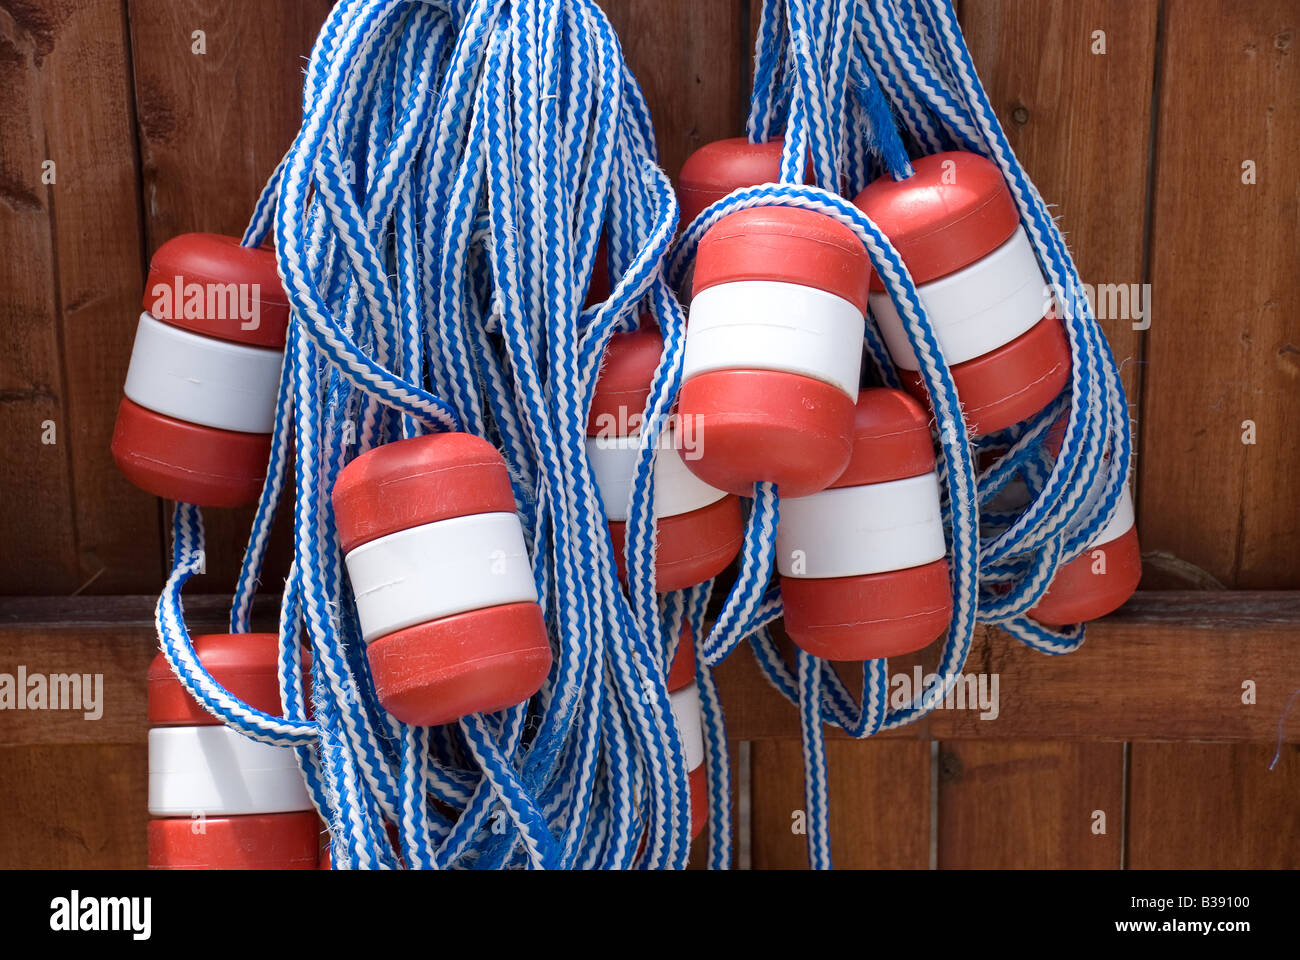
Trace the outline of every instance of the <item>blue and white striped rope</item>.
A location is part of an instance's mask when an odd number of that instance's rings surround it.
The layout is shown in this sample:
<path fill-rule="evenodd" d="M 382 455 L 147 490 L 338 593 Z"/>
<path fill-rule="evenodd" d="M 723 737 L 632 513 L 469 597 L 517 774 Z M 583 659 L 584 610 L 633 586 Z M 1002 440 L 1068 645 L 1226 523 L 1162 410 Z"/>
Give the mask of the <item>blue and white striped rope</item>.
<path fill-rule="evenodd" d="M 980 84 L 947 0 L 766 0 L 759 29 L 748 131 L 751 142 L 785 134 L 781 184 L 742 189 L 706 210 L 684 232 L 669 261 L 669 281 L 680 284 L 704 230 L 723 216 L 750 205 L 791 204 L 817 210 L 846 224 L 862 239 L 903 321 L 934 409 L 954 597 L 953 619 L 938 658 L 939 683 L 900 708 L 888 705 L 886 662 L 863 664 L 863 698 L 857 706 L 830 664 L 812 665 L 802 652 L 793 676 L 765 628 L 748 632 L 759 664 L 775 688 L 800 707 L 804 734 L 810 862 L 830 866 L 825 800 L 824 754 L 818 730 L 824 721 L 863 737 L 913 721 L 940 703 L 962 669 L 976 622 L 994 623 L 1042 653 L 1069 653 L 1083 642 L 1083 625 L 1050 630 L 1025 615 L 1045 592 L 1057 568 L 1085 550 L 1116 509 L 1130 465 L 1128 412 L 1118 372 L 1059 231 L 1013 153 Z M 895 121 L 917 155 L 962 148 L 987 156 L 1001 168 L 1056 299 L 1070 342 L 1073 363 L 1070 387 L 1055 404 L 1024 427 L 971 444 L 946 362 L 913 283 L 892 245 L 872 223 L 832 193 L 853 194 L 882 173 L 903 180 L 912 172 Z M 866 324 L 863 346 L 882 383 L 896 387 L 899 379 L 873 321 Z M 1030 502 L 1014 514 L 996 514 L 993 502 L 1003 487 L 1024 477 Z M 1059 453 L 1051 460 L 1042 452 L 1048 429 L 1064 413 L 1067 420 Z M 762 563 L 771 543 L 748 542 L 741 573 Z M 973 452 L 1000 452 L 1002 456 L 976 478 Z M 828 192 L 801 185 L 807 155 L 817 183 Z M 848 123 L 861 142 L 845 144 L 834 135 Z M 723 746 L 709 742 L 710 760 L 726 764 Z M 845 7 L 851 7 L 852 31 L 841 29 Z M 850 94 L 847 120 L 843 95 L 846 69 Z"/>
<path fill-rule="evenodd" d="M 593 0 L 345 0 L 330 12 L 306 71 L 303 126 L 256 207 L 243 243 L 261 245 L 274 225 L 281 272 L 293 311 L 268 470 L 231 611 L 232 630 L 247 630 L 275 513 L 292 475 L 295 558 L 283 593 L 280 622 L 283 719 L 252 711 L 220 688 L 198 663 L 184 625 L 180 586 L 201 567 L 201 522 L 193 506 L 177 510 L 175 570 L 159 603 L 159 637 L 183 683 L 210 710 L 245 735 L 296 748 L 319 809 L 330 826 L 335 867 L 681 867 L 689 851 L 689 803 L 684 751 L 664 682 L 684 616 L 702 633 L 707 590 L 660 600 L 653 585 L 653 442 L 647 442 L 632 495 L 627 552 L 634 586 L 624 593 L 582 437 L 601 354 L 612 332 L 634 328 L 643 304 L 664 330 L 666 351 L 652 389 L 651 424 L 662 424 L 679 386 L 685 317 L 659 274 L 678 222 L 675 196 L 657 161 L 648 112 L 606 17 Z M 539 595 L 556 648 L 554 672 L 533 704 L 424 731 L 393 722 L 376 702 L 338 545 L 328 493 L 347 459 L 394 439 L 445 429 L 469 429 L 502 446 L 530 541 Z M 607 300 L 583 310 L 582 304 L 602 235 L 614 288 Z M 706 726 L 715 739 L 723 736 L 716 694 L 705 678 Z M 303 702 L 303 637 L 312 651 L 312 703 Z"/>
<path fill-rule="evenodd" d="M 257 204 L 242 242 L 260 246 L 274 227 L 280 270 L 293 309 L 267 472 L 231 607 L 231 630 L 248 631 L 276 510 L 293 481 L 293 562 L 281 596 L 279 672 L 285 716 L 272 718 L 229 695 L 199 663 L 185 625 L 180 590 L 203 566 L 202 520 L 193 506 L 176 507 L 173 570 L 157 606 L 160 645 L 184 685 L 211 713 L 246 736 L 295 749 L 313 800 L 330 827 L 336 868 L 683 867 L 689 852 L 689 794 L 684 746 L 669 703 L 665 678 L 686 622 L 695 641 L 710 798 L 709 866 L 731 863 L 730 768 L 714 668 L 747 638 L 771 683 L 802 710 L 810 860 L 830 866 L 823 722 L 863 737 L 913 721 L 938 705 L 963 667 L 977 621 L 995 622 L 1040 651 L 1063 654 L 1083 641 L 1082 627 L 1050 631 L 1026 617 L 1059 565 L 1081 552 L 1114 511 L 1130 464 L 1127 411 L 1117 372 L 1056 226 L 1013 154 L 977 79 L 948 3 L 937 0 L 768 0 L 759 27 L 748 134 L 755 142 L 785 133 L 781 183 L 743 189 L 704 211 L 676 240 L 678 204 L 658 161 L 648 108 L 596 0 L 342 0 L 325 21 L 305 73 L 302 128 Z M 780 502 L 772 485 L 757 485 L 749 509 L 739 574 L 710 630 L 704 618 L 713 583 L 661 597 L 654 586 L 654 463 L 681 380 L 686 318 L 674 295 L 704 231 L 725 214 L 756 205 L 802 206 L 838 220 L 861 239 L 899 312 L 935 410 L 955 612 L 935 672 L 945 680 L 901 705 L 889 704 L 886 661 L 863 663 L 863 697 L 857 702 L 829 664 L 801 653 L 792 673 L 767 628 L 782 612 L 771 578 Z M 459 428 L 487 437 L 504 453 L 556 657 L 551 676 L 532 703 L 434 730 L 408 727 L 390 718 L 376 701 L 334 524 L 329 492 L 347 460 L 392 440 Z M 909 177 L 911 156 L 951 148 L 977 150 L 1000 165 L 1062 310 L 1075 365 L 1070 390 L 1050 411 L 995 438 L 969 438 L 950 371 L 915 286 L 890 240 L 844 197 L 878 176 Z M 583 440 L 602 352 L 614 333 L 634 329 L 647 312 L 663 332 L 628 507 L 625 590 Z M 899 384 L 879 329 L 867 322 L 863 345 L 882 383 Z M 602 239 L 612 284 L 606 300 L 582 306 Z M 1031 496 L 1023 510 L 998 512 L 997 491 L 1021 479 Z M 1059 456 L 1044 456 L 1046 432 L 1060 412 L 1068 414 Z M 1001 456 L 977 476 L 974 451 Z M 306 701 L 304 640 L 310 650 L 311 699 Z"/>

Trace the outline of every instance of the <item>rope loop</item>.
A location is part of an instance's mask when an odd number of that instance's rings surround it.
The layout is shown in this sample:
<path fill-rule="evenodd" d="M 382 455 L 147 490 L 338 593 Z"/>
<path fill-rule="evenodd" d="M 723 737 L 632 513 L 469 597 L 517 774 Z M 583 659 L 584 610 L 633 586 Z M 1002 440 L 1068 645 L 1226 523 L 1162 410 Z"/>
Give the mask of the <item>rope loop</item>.
<path fill-rule="evenodd" d="M 293 561 L 279 602 L 281 717 L 270 716 L 229 695 L 197 659 L 184 619 L 181 588 L 203 569 L 203 521 L 196 506 L 176 506 L 172 570 L 156 607 L 160 647 L 185 688 L 213 715 L 245 736 L 294 750 L 316 807 L 329 826 L 335 868 L 682 868 L 692 843 L 688 743 L 665 684 L 686 626 L 694 640 L 709 801 L 709 866 L 730 865 L 732 837 L 727 729 L 713 671 L 746 640 L 771 684 L 801 710 L 811 863 L 831 866 L 823 724 L 862 738 L 915 721 L 940 704 L 964 667 L 977 623 L 993 623 L 1042 653 L 1066 654 L 1084 642 L 1083 626 L 1052 630 L 1027 618 L 1059 567 L 1081 553 L 1117 510 L 1131 462 L 1127 406 L 1117 370 L 1056 224 L 1015 157 L 978 80 L 947 0 L 767 0 L 759 24 L 747 135 L 753 143 L 784 135 L 780 182 L 742 188 L 683 225 L 672 184 L 660 167 L 647 103 L 597 0 L 342 0 L 327 16 L 305 71 L 302 127 L 257 201 L 242 243 L 259 246 L 273 232 L 291 315 L 267 471 L 231 606 L 230 630 L 248 632 L 273 522 L 280 507 L 292 512 Z M 781 655 L 770 626 L 783 612 L 772 574 L 781 503 L 773 484 L 757 483 L 750 498 L 738 573 L 710 626 L 706 621 L 714 582 L 660 595 L 655 584 L 654 468 L 683 377 L 686 317 L 677 295 L 703 233 L 724 216 L 755 206 L 793 206 L 821 213 L 859 238 L 901 318 L 932 405 L 954 612 L 934 670 L 943 680 L 902 703 L 891 703 L 886 660 L 862 663 L 862 698 L 856 699 L 829 663 L 800 652 L 792 668 Z M 379 705 L 336 527 L 330 492 L 347 462 L 388 442 L 461 429 L 485 438 L 501 451 L 509 472 L 555 663 L 532 701 L 435 729 L 400 724 Z M 1001 169 L 1060 311 L 1074 361 L 1069 388 L 1044 412 L 993 437 L 971 437 L 945 353 L 914 281 L 890 239 L 848 199 L 878 177 L 910 178 L 913 158 L 951 148 L 979 152 Z M 633 330 L 649 315 L 664 343 L 649 391 L 627 505 L 624 584 L 584 439 L 604 352 L 614 334 Z M 875 318 L 867 318 L 862 342 L 879 383 L 901 383 Z M 1009 509 L 1000 493 L 1023 482 L 1027 505 Z M 1048 431 L 1063 417 L 1059 452 L 1047 453 Z"/>

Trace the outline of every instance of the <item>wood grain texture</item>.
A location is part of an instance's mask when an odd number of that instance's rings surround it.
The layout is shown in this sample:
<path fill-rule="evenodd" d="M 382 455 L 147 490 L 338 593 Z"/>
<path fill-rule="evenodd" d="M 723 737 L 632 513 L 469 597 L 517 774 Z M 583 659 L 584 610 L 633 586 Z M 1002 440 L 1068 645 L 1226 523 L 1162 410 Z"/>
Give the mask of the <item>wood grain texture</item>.
<path fill-rule="evenodd" d="M 76 674 L 103 677 L 99 718 L 85 719 L 84 710 L 0 710 L 0 746 L 27 745 L 92 744 L 126 746 L 144 744 L 148 732 L 146 672 L 158 649 L 151 611 L 157 600 L 148 596 L 0 601 L 0 671 L 15 676 L 20 665 L 31 675 Z M 186 602 L 187 621 L 193 635 L 226 630 L 227 603 L 223 597 L 193 598 Z M 260 598 L 255 610 L 255 628 L 274 629 L 275 617 L 268 598 Z M 55 625 L 43 620 L 42 607 L 60 619 Z"/>
<path fill-rule="evenodd" d="M 939 757 L 938 828 L 938 864 L 939 868 L 1016 869 L 1118 869 L 1121 865 L 1124 815 L 1123 772 L 1123 745 L 1111 743 L 1009 743 L 963 742 L 943 744 Z"/>
<path fill-rule="evenodd" d="M 128 0 L 131 31 L 148 250 L 150 254 L 175 234 L 196 231 L 241 235 L 263 185 L 296 134 L 301 119 L 302 71 L 320 26 L 332 4 L 327 0 L 269 4 L 250 0 L 216 3 L 194 0 Z M 224 591 L 233 587 L 251 523 L 253 508 L 207 511 L 207 572 L 195 587 L 206 592 Z M 280 582 L 290 559 L 284 509 L 262 579 L 269 584 Z M 207 53 L 192 53 L 195 30 L 203 30 Z"/>
<path fill-rule="evenodd" d="M 1188 580 L 1241 589 L 1293 589 L 1300 578 L 1300 449 L 1294 441 L 1300 425 L 1300 287 L 1296 284 L 1294 239 L 1300 218 L 1295 147 L 1300 131 L 1294 104 L 1300 81 L 1294 46 L 1300 3 L 1166 0 L 1164 12 L 1150 270 L 1156 308 L 1146 344 L 1140 527 L 1144 550 Z M 1131 754 L 1132 801 L 1128 845 L 1131 866 L 1294 866 L 1300 859 L 1297 830 L 1294 750 L 1288 750 L 1278 772 L 1267 772 L 1268 747 L 1135 744 Z M 1255 424 L 1256 444 L 1241 443 L 1247 419 Z M 1242 183 L 1245 161 L 1254 163 L 1256 184 Z"/>
<path fill-rule="evenodd" d="M 62 343 L 66 292 L 60 274 L 60 239 L 56 224 L 56 202 L 64 214 L 65 230 L 78 231 L 77 208 L 64 204 L 100 175 L 87 168 L 96 158 L 69 142 L 63 98 L 73 80 L 68 70 L 68 46 L 78 47 L 90 58 L 82 65 L 98 86 L 117 65 L 119 83 L 125 76 L 120 11 L 115 4 L 99 4 L 79 14 L 75 4 L 64 3 L 44 8 L 25 5 L 0 10 L 0 192 L 0 248 L 6 252 L 0 315 L 6 346 L 0 364 L 0 440 L 7 455 L 0 462 L 0 484 L 5 500 L 0 538 L 0 568 L 6 593 L 69 593 L 86 581 L 77 538 L 72 456 L 74 435 Z M 85 50 L 86 27 L 119 37 L 116 57 L 108 44 Z M 96 91 L 89 105 L 112 109 L 112 96 Z M 126 224 L 128 241 L 135 217 Z"/>
<path fill-rule="evenodd" d="M 721 138 L 742 135 L 749 91 L 746 77 L 750 55 L 741 40 L 747 36 L 748 0 L 710 0 L 704 3 L 665 3 L 661 0 L 599 0 L 619 36 L 626 61 L 640 83 L 655 122 L 661 165 L 674 180 L 688 154 L 703 144 Z"/>
<path fill-rule="evenodd" d="M 1136 869 L 1216 868 L 1221 869 L 1300 869 L 1300 754 L 1297 745 L 1284 746 L 1275 770 L 1267 769 L 1275 751 L 1271 745 L 1239 746 L 1175 743 L 1133 744 L 1130 798 L 1129 867 Z M 1300 726 L 1293 717 L 1291 727 Z"/>
<path fill-rule="evenodd" d="M 0 765 L 7 783 L 20 783 L 23 788 L 0 790 L 0 823 L 5 824 L 0 839 L 0 869 L 142 869 L 146 866 L 147 780 L 147 747 L 143 741 L 128 745 L 83 744 L 0 747 Z"/>
<path fill-rule="evenodd" d="M 862 742 L 836 741 L 827 744 L 832 864 L 839 869 L 925 869 L 930 857 L 930 748 L 928 743 L 879 740 Z M 795 812 L 805 810 L 802 769 L 802 749 L 799 740 L 769 740 L 752 744 L 752 866 L 757 869 L 806 869 L 808 860 L 806 835 L 794 833 Z"/>
<path fill-rule="evenodd" d="M 1300 117 L 1295 109 L 1300 69 L 1294 44 L 1300 3 L 1268 0 L 1167 0 L 1164 28 L 1163 73 L 1159 110 L 1151 280 L 1157 308 L 1147 337 L 1144 433 L 1154 439 L 1139 463 L 1147 501 L 1138 515 L 1144 550 L 1158 550 L 1207 572 L 1225 586 L 1244 589 L 1291 589 L 1300 584 L 1300 363 L 1300 291 L 1295 272 L 1295 239 L 1300 221 L 1296 144 L 1300 139 Z M 1242 444 L 1243 421 L 1256 423 L 1257 443 Z M 1257 183 L 1242 184 L 1243 162 L 1255 163 Z"/>
<path fill-rule="evenodd" d="M 941 740 L 1209 740 L 1271 744 L 1287 698 L 1300 686 L 1300 664 L 1294 654 L 1300 639 L 1300 594 L 1140 593 L 1122 613 L 1094 624 L 1085 647 L 1068 657 L 1047 658 L 1004 636 L 981 636 L 971 652 L 967 672 L 999 675 L 997 718 L 981 720 L 978 710 L 940 709 L 923 721 L 880 736 L 884 739 Z M 154 652 L 153 597 L 0 600 L 0 670 L 10 672 L 23 663 L 33 672 L 103 673 L 107 705 L 103 719 L 92 723 L 49 713 L 0 711 L 0 744 L 88 742 L 131 744 L 145 735 L 143 675 Z M 747 648 L 728 659 L 718 671 L 730 737 L 735 740 L 798 739 L 796 708 L 781 701 L 760 673 Z M 194 632 L 222 630 L 226 599 L 196 596 L 186 601 L 187 618 Z M 255 624 L 274 625 L 273 601 L 266 597 L 256 609 Z M 1242 683 L 1248 679 L 1257 685 L 1255 705 L 1242 704 Z M 910 674 L 910 662 L 891 662 L 891 675 Z M 1287 742 L 1300 742 L 1300 722 L 1286 727 Z"/>
<path fill-rule="evenodd" d="M 162 572 L 163 542 L 158 504 L 133 486 L 117 470 L 109 450 L 141 302 L 143 262 L 139 169 L 134 129 L 127 28 L 124 6 L 119 0 L 96 0 L 80 5 L 61 28 L 47 64 L 47 139 L 51 155 L 59 159 L 59 182 L 51 191 L 68 423 L 67 441 L 72 460 L 73 510 L 78 542 L 79 588 L 96 594 L 145 591 L 156 587 Z"/>
<path fill-rule="evenodd" d="M 997 717 L 981 720 L 979 710 L 947 709 L 881 737 L 950 740 L 1085 740 L 1182 739 L 1271 742 L 1287 698 L 1300 684 L 1300 665 L 1293 654 L 1300 639 L 1299 598 L 1293 593 L 1140 592 L 1118 613 L 1090 625 L 1088 640 L 1080 650 L 1066 657 L 1044 657 L 997 631 L 980 630 L 965 668 L 967 674 L 998 675 Z M 795 708 L 778 700 L 747 649 L 736 652 L 718 671 L 731 735 L 746 739 L 797 738 L 798 718 Z M 910 678 L 913 667 L 932 668 L 937 654 L 933 648 L 918 657 L 890 660 L 891 684 L 901 675 Z M 1242 682 L 1252 680 L 1258 689 L 1256 705 L 1242 704 Z M 1299 727 L 1287 730 L 1288 741 L 1300 738 Z"/>

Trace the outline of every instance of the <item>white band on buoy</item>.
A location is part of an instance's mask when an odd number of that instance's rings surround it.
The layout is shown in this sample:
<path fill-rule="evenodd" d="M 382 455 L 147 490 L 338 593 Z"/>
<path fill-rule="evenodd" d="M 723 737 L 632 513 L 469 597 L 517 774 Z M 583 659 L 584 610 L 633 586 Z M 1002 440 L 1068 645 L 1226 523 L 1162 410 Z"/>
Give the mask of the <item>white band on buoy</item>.
<path fill-rule="evenodd" d="M 641 437 L 586 437 L 586 450 L 608 520 L 624 523 L 628 518 L 632 481 Z M 665 446 L 657 451 L 654 470 L 653 512 L 656 519 L 690 513 L 723 499 L 727 494 L 696 477 L 686 466 L 672 438 L 668 435 Z"/>
<path fill-rule="evenodd" d="M 305 811 L 313 808 L 293 749 L 254 741 L 223 725 L 152 728 L 148 736 L 149 773 L 148 782 L 148 812 L 154 817 L 227 816 Z"/>
<path fill-rule="evenodd" d="M 261 434 L 272 433 L 283 355 L 280 351 L 238 344 L 198 335 L 161 322 L 146 312 L 141 314 L 124 389 L 125 395 L 136 404 L 160 414 L 191 423 L 238 432 Z"/>
<path fill-rule="evenodd" d="M 404 628 L 464 612 L 510 603 L 537 602 L 536 588 L 520 522 L 514 513 L 485 513 L 448 519 L 406 529 L 365 543 L 345 555 L 354 594 L 364 639 L 367 643 Z"/>
<path fill-rule="evenodd" d="M 781 500 L 776 547 L 777 568 L 783 576 L 810 579 L 856 576 L 906 569 L 937 561 L 946 555 L 937 474 L 933 472 L 918 476 L 889 482 L 830 489 L 806 497 Z"/>
<path fill-rule="evenodd" d="M 698 688 L 694 682 L 688 686 L 670 694 L 670 705 L 682 740 L 687 770 L 692 771 L 704 762 L 704 748 L 701 707 Z"/>
<path fill-rule="evenodd" d="M 832 384 L 856 401 L 859 386 L 864 316 L 853 303 L 822 290 L 793 283 L 751 280 L 718 284 L 696 294 L 690 306 L 682 380 L 710 371 L 748 369 L 782 371 Z"/>
<path fill-rule="evenodd" d="M 1050 307 L 1048 287 L 1023 225 L 999 248 L 978 261 L 954 273 L 918 287 L 918 292 L 949 366 L 985 355 L 1017 338 L 1041 321 Z M 906 335 L 903 323 L 888 293 L 874 292 L 868 297 L 871 309 L 896 365 L 906 370 L 919 371 L 920 365 Z"/>

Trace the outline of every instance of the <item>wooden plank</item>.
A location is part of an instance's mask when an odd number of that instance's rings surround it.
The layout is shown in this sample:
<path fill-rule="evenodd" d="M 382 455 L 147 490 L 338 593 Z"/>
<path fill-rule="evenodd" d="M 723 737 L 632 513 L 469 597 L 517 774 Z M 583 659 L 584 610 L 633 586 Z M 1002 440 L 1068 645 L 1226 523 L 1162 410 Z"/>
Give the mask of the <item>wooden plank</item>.
<path fill-rule="evenodd" d="M 998 716 L 983 721 L 978 710 L 940 710 L 919 722 L 881 736 L 923 739 L 1071 740 L 1182 739 L 1270 743 L 1286 700 L 1300 684 L 1300 666 L 1294 654 L 1300 638 L 1300 598 L 1294 593 L 1139 592 L 1122 611 L 1089 626 L 1089 639 L 1079 651 L 1064 657 L 1045 657 L 996 631 L 981 630 L 966 665 L 966 674 L 985 674 L 990 694 L 993 674 L 998 676 Z M 749 740 L 798 737 L 797 712 L 781 702 L 760 673 L 750 653 L 744 649 L 725 662 L 719 675 L 731 734 Z M 891 683 L 909 682 L 915 666 L 932 667 L 937 655 L 933 647 L 922 656 L 890 661 Z M 1242 704 L 1243 681 L 1255 682 L 1256 704 Z M 1288 742 L 1300 738 L 1300 731 L 1288 730 Z"/>
<path fill-rule="evenodd" d="M 1162 89 L 1159 110 L 1151 280 L 1159 307 L 1148 336 L 1143 422 L 1150 436 L 1161 438 L 1145 452 L 1140 464 L 1143 487 L 1159 491 L 1159 502 L 1139 513 L 1144 550 L 1156 550 L 1203 570 L 1230 588 L 1291 589 L 1300 584 L 1300 446 L 1294 441 L 1300 422 L 1300 288 L 1295 279 L 1296 184 L 1300 169 L 1295 150 L 1300 124 L 1294 104 L 1300 73 L 1293 45 L 1300 4 L 1257 0 L 1171 0 L 1166 6 Z M 1256 444 L 1242 444 L 1243 423 L 1256 424 Z M 1254 162 L 1257 182 L 1243 185 L 1243 162 Z M 1206 283 L 1188 280 L 1204 270 Z"/>
<path fill-rule="evenodd" d="M 1300 453 L 1293 439 L 1300 422 L 1300 325 L 1295 318 L 1300 296 L 1293 269 L 1294 245 L 1274 240 L 1295 235 L 1297 162 L 1293 148 L 1300 130 L 1292 103 L 1299 78 L 1292 44 L 1300 4 L 1169 1 L 1165 6 L 1150 276 L 1158 306 L 1148 338 L 1143 420 L 1147 444 L 1140 465 L 1143 488 L 1161 493 L 1146 499 L 1139 515 L 1144 549 L 1157 552 L 1147 566 L 1183 572 L 1182 580 L 1239 588 L 1295 588 L 1300 582 L 1300 513 L 1295 506 L 1300 490 Z M 1132 866 L 1243 866 L 1297 863 L 1294 763 L 1270 774 L 1266 746 L 1134 745 L 1131 776 L 1130 859 Z M 1199 264 L 1210 268 L 1211 283 L 1187 282 Z M 1255 444 L 1242 443 L 1246 420 L 1255 424 Z M 1253 162 L 1256 183 L 1243 183 L 1243 163 Z"/>
<path fill-rule="evenodd" d="M 688 155 L 706 142 L 743 134 L 749 87 L 746 79 L 749 60 L 747 0 L 713 0 L 707 3 L 664 3 L 660 0 L 599 0 L 619 36 L 626 61 L 640 83 L 655 123 L 662 167 L 674 178 Z"/>
<path fill-rule="evenodd" d="M 141 869 L 146 866 L 147 780 L 147 749 L 144 741 L 128 745 L 49 745 L 0 748 L 0 765 L 9 784 L 21 784 L 21 789 L 0 790 L 0 820 L 6 827 L 0 834 L 0 869 Z"/>
<path fill-rule="evenodd" d="M 130 99 L 127 33 L 123 5 L 117 0 L 95 0 L 43 17 L 21 6 L 0 17 L 0 27 L 13 54 L 2 65 L 19 95 L 2 108 L 26 114 L 5 123 L 6 155 L 24 168 L 4 177 L 15 190 L 23 182 L 33 203 L 24 207 L 18 193 L 11 193 L 1 229 L 21 228 L 27 236 L 3 246 L 12 253 L 8 290 L 13 291 L 6 326 L 26 348 L 5 352 L 6 447 L 23 454 L 5 459 L 0 484 L 12 509 L 6 511 L 4 541 L 18 548 L 1 563 L 7 589 L 26 592 L 135 592 L 150 588 L 161 572 L 161 534 L 156 504 L 129 485 L 114 468 L 108 449 L 139 307 L 142 267 L 138 173 Z M 41 422 L 53 420 L 57 444 L 43 445 Z M 53 162 L 53 183 L 41 184 L 42 162 Z"/>
<path fill-rule="evenodd" d="M 1147 743 L 1133 745 L 1130 799 L 1129 866 L 1136 869 L 1297 869 L 1300 865 L 1300 751 L 1294 744 L 1284 747 L 1275 770 L 1267 769 L 1275 751 L 1271 745 L 1222 745 Z"/>
<path fill-rule="evenodd" d="M 1118 869 L 1121 865 L 1124 817 L 1123 744 L 1112 743 L 972 742 L 944 743 L 939 757 L 938 826 L 938 868 L 1015 869 Z"/>
<path fill-rule="evenodd" d="M 0 459 L 0 488 L 6 501 L 0 528 L 0 565 L 5 591 L 23 593 L 70 592 L 80 585 L 70 471 L 70 431 L 59 339 L 59 291 L 51 199 L 57 185 L 58 165 L 54 168 L 55 183 L 42 182 L 50 156 L 45 119 L 47 84 L 42 72 L 57 37 L 58 21 L 35 16 L 22 19 L 6 8 L 0 15 L 0 136 L 0 248 L 6 251 L 0 317 L 7 341 L 0 365 L 0 442 L 7 455 Z"/>
<path fill-rule="evenodd" d="M 981 721 L 978 710 L 940 709 L 921 722 L 881 735 L 884 739 L 945 740 L 1193 740 L 1271 743 L 1288 696 L 1300 686 L 1300 663 L 1294 654 L 1300 639 L 1300 593 L 1139 593 L 1121 613 L 1093 624 L 1084 648 L 1066 657 L 1045 657 L 1000 634 L 980 636 L 967 663 L 967 673 L 998 674 L 997 717 Z M 108 709 L 94 724 L 27 712 L 0 712 L 0 744 L 69 742 L 132 743 L 144 735 L 143 675 L 155 645 L 152 617 L 154 597 L 84 598 L 0 599 L 0 648 L 6 655 L 1 668 L 10 672 L 23 663 L 33 672 L 103 673 Z M 722 664 L 719 676 L 730 736 L 734 740 L 797 739 L 798 713 L 769 687 L 746 648 Z M 192 631 L 222 629 L 225 598 L 195 596 L 185 602 Z M 912 661 L 891 661 L 891 682 L 911 677 Z M 257 608 L 259 623 L 274 624 L 272 598 Z M 1244 681 L 1254 682 L 1255 704 L 1242 704 Z M 1300 723 L 1287 727 L 1286 742 L 1300 742 Z"/>
<path fill-rule="evenodd" d="M 215 5 L 200 0 L 128 0 L 146 217 L 146 240 L 149 253 L 178 233 L 197 231 L 241 235 L 260 190 L 299 128 L 303 62 L 332 3 L 322 0 L 277 4 L 240 0 Z M 252 516 L 252 509 L 207 511 L 207 573 L 196 587 L 212 592 L 230 590 L 237 575 Z M 289 555 L 286 524 L 280 523 L 263 580 L 274 584 L 286 572 Z M 194 54 L 194 32 L 202 30 L 207 53 Z"/>
<path fill-rule="evenodd" d="M 863 869 L 925 869 L 930 858 L 930 748 L 927 742 L 883 741 L 834 741 L 827 744 L 832 862 L 836 868 Z M 797 740 L 767 740 L 752 744 L 752 866 L 757 869 L 805 869 L 807 865 L 807 837 L 794 831 L 805 808 L 801 743 Z"/>
<path fill-rule="evenodd" d="M 51 191 L 69 431 L 80 585 L 89 593 L 143 592 L 156 586 L 162 571 L 162 532 L 157 504 L 122 477 L 111 460 L 110 445 L 140 307 L 143 262 L 139 172 L 130 88 L 128 39 L 124 5 L 117 0 L 98 0 L 75 7 L 76 13 L 64 22 L 45 67 L 47 139 L 51 155 L 59 158 L 59 185 Z"/>
<path fill-rule="evenodd" d="M 157 648 L 150 631 L 144 628 L 109 628 L 44 632 L 0 630 L 0 647 L 4 652 L 3 671 L 24 707 L 13 706 L 0 713 L 0 745 L 90 743 L 123 745 L 143 742 L 146 735 L 146 672 Z M 28 689 L 24 689 L 24 678 L 40 677 L 53 688 L 56 675 L 73 677 L 79 692 L 59 709 L 27 709 Z"/>
<path fill-rule="evenodd" d="M 152 610 L 156 597 L 80 597 L 42 600 L 22 599 L 0 601 L 0 649 L 5 656 L 0 669 L 14 678 L 22 666 L 28 675 L 74 674 L 100 678 L 97 716 L 87 719 L 85 709 L 47 710 L 5 710 L 0 713 L 0 746 L 71 744 L 131 745 L 145 743 L 148 726 L 146 718 L 146 673 L 157 649 Z M 228 603 L 224 597 L 195 597 L 185 602 L 187 621 L 193 634 L 225 631 Z M 275 616 L 269 598 L 260 598 L 255 610 L 255 626 L 274 630 Z M 59 620 L 52 625 L 44 619 L 47 613 Z"/>

